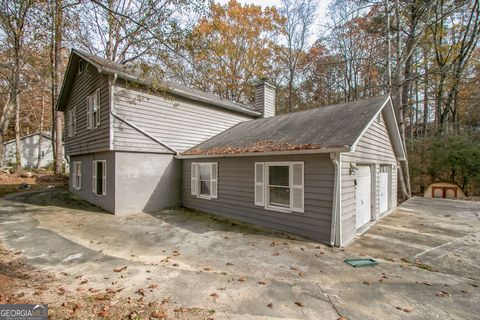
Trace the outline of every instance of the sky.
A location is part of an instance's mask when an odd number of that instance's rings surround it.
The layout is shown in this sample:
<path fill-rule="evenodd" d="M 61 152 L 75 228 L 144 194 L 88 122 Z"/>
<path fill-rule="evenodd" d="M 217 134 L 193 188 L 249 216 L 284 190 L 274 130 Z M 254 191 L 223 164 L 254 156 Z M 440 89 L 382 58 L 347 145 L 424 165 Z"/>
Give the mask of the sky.
<path fill-rule="evenodd" d="M 317 1 L 318 5 L 317 20 L 314 27 L 312 29 L 312 35 L 310 41 L 311 42 L 318 38 L 321 25 L 325 22 L 327 13 L 327 8 L 331 0 L 310 0 L 313 1 Z M 280 7 L 281 5 L 281 0 L 236 0 L 240 3 L 245 4 L 251 4 L 260 5 L 263 7 L 269 6 L 273 6 Z M 215 2 L 222 4 L 226 4 L 230 0 L 215 0 Z"/>

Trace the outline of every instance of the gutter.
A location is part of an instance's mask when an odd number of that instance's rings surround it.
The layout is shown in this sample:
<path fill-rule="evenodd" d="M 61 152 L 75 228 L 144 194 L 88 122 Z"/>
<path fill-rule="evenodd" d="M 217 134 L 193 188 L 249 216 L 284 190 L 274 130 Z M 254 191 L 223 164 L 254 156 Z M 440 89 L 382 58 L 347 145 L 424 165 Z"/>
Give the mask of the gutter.
<path fill-rule="evenodd" d="M 334 166 L 335 171 L 334 180 L 334 187 L 332 207 L 331 232 L 330 246 L 341 246 L 341 183 L 342 178 L 341 171 L 341 152 L 333 152 L 329 154 Z"/>
<path fill-rule="evenodd" d="M 175 154 L 177 154 L 176 150 L 167 144 L 163 142 L 139 127 L 125 119 L 115 113 L 113 109 L 114 89 L 114 85 L 117 79 L 117 73 L 113 73 L 113 81 L 111 82 L 110 97 L 110 115 L 131 127 L 142 134 L 166 148 Z M 111 121 L 111 128 L 110 126 L 111 134 L 111 138 L 110 142 L 111 150 L 113 150 L 113 121 Z"/>
<path fill-rule="evenodd" d="M 180 154 L 174 157 L 180 159 L 191 159 L 214 158 L 221 158 L 238 157 L 261 156 L 267 156 L 288 155 L 311 154 L 320 154 L 338 152 L 348 152 L 351 148 L 346 146 L 345 147 L 331 148 L 315 149 L 297 150 L 281 151 L 259 152 L 234 153 L 232 154 L 216 154 L 194 155 L 182 155 Z"/>

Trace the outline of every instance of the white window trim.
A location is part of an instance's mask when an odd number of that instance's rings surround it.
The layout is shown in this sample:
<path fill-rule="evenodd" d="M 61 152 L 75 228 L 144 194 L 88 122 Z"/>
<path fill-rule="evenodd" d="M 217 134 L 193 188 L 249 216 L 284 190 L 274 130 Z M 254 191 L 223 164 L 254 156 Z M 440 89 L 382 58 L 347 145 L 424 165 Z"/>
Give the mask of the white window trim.
<path fill-rule="evenodd" d="M 305 191 L 304 181 L 305 177 L 304 172 L 304 162 L 300 161 L 286 162 L 282 162 L 264 162 L 264 175 L 263 179 L 264 187 L 264 202 L 263 206 L 267 210 L 280 212 L 287 213 L 304 213 Z M 269 166 L 289 166 L 289 179 L 290 197 L 289 208 L 272 205 L 270 204 L 269 175 Z M 293 165 L 300 164 L 302 165 L 302 186 L 303 197 L 302 201 L 303 207 L 302 209 L 297 209 L 293 207 L 293 191 L 294 187 L 293 180 Z M 257 184 L 255 181 L 255 185 Z"/>
<path fill-rule="evenodd" d="M 106 160 L 95 160 L 91 163 L 93 163 L 92 174 L 92 191 L 94 195 L 101 197 L 103 197 L 107 195 L 107 171 Z M 97 173 L 97 163 L 100 163 L 99 162 L 103 163 L 103 167 L 102 186 L 102 194 L 98 194 L 96 189 L 97 187 L 97 178 L 98 180 Z"/>
<path fill-rule="evenodd" d="M 69 119 L 68 128 L 68 135 L 69 137 L 73 137 L 76 135 L 77 127 L 76 111 L 76 107 L 75 105 L 68 113 L 68 121 Z"/>
<path fill-rule="evenodd" d="M 193 171 L 193 167 L 196 166 L 196 176 L 191 175 L 191 183 L 196 185 L 196 194 L 191 191 L 192 195 L 198 198 L 210 200 L 213 199 L 218 199 L 218 162 L 197 162 L 191 164 L 191 168 Z M 210 195 L 201 195 L 201 186 L 200 173 L 202 164 L 204 166 L 210 166 Z M 214 174 L 214 166 L 216 166 L 216 179 L 213 178 Z M 214 195 L 214 189 L 213 184 L 216 183 L 215 191 Z"/>
<path fill-rule="evenodd" d="M 74 161 L 73 164 L 72 186 L 72 188 L 75 190 L 81 190 L 82 184 L 82 162 L 80 161 Z M 78 171 L 80 172 L 79 176 L 79 180 L 77 182 L 77 178 L 76 174 L 77 170 L 77 166 L 79 166 L 80 170 Z"/>
<path fill-rule="evenodd" d="M 100 88 L 98 88 L 91 94 L 87 97 L 87 129 L 92 130 L 98 128 L 100 125 L 101 120 L 100 115 L 101 109 Z M 97 111 L 96 115 L 95 113 L 94 115 L 94 109 L 96 105 Z M 95 122 L 95 127 L 94 125 Z"/>

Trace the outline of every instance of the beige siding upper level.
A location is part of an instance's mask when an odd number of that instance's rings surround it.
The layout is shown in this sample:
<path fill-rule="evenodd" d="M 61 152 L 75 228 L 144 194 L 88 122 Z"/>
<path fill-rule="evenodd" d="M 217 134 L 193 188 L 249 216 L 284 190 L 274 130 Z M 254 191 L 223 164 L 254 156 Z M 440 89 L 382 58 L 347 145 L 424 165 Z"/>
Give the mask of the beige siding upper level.
<path fill-rule="evenodd" d="M 87 64 L 85 71 L 80 74 L 76 74 L 72 88 L 64 114 L 65 124 L 64 132 L 65 150 L 66 155 L 71 155 L 88 153 L 108 150 L 110 137 L 109 132 L 109 92 L 108 77 L 100 74 L 94 66 Z M 97 88 L 100 88 L 100 125 L 96 128 L 91 130 L 87 129 L 87 97 L 94 92 Z M 68 112 L 76 106 L 76 113 L 77 125 L 76 134 L 72 137 L 68 137 L 68 131 L 69 121 Z"/>
<path fill-rule="evenodd" d="M 178 152 L 182 152 L 243 121 L 252 120 L 249 116 L 236 112 L 172 96 L 159 96 L 143 92 L 135 88 L 127 88 L 121 84 L 117 84 L 114 88 L 114 114 L 126 121 L 114 120 L 114 133 L 113 146 L 114 150 L 129 151 L 133 149 L 138 150 L 148 149 L 153 152 L 168 152 L 167 148 L 147 137 L 142 131 Z M 134 130 L 129 123 L 141 130 Z"/>

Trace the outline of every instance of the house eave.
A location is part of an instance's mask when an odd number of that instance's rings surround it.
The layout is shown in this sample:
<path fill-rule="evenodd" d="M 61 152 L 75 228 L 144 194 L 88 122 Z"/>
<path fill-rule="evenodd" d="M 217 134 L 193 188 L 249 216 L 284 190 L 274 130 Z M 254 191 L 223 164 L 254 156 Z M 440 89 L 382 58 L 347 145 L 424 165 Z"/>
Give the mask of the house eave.
<path fill-rule="evenodd" d="M 222 154 L 216 154 L 194 155 L 183 155 L 180 154 L 174 157 L 180 159 L 195 159 L 218 158 L 243 157 L 260 156 L 271 156 L 294 155 L 319 154 L 323 154 L 335 152 L 346 152 L 350 150 L 350 146 L 343 146 L 345 147 L 315 149 L 301 150 L 277 151 L 263 152 L 250 152 L 244 153 Z"/>

